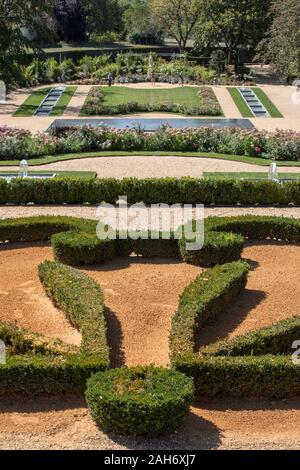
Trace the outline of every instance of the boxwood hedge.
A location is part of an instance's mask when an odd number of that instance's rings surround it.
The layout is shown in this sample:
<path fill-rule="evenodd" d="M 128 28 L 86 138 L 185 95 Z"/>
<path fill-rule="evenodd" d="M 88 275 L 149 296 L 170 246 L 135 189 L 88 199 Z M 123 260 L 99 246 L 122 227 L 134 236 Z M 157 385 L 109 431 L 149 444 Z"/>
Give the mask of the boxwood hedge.
<path fill-rule="evenodd" d="M 107 330 L 104 311 L 105 310 L 103 293 L 100 287 L 96 282 L 86 275 L 68 266 L 63 265 L 56 262 L 46 261 L 39 265 L 39 273 L 40 279 L 47 293 L 57 306 L 65 312 L 70 322 L 73 326 L 81 331 L 82 335 L 82 352 L 89 355 L 93 354 L 102 359 L 104 366 L 109 367 L 109 349 L 107 343 Z"/>
<path fill-rule="evenodd" d="M 277 355 L 275 354 L 287 355 L 293 353 L 292 344 L 300 339 L 300 316 L 290 318 L 286 319 L 275 324 L 270 327 L 255 330 L 243 335 L 223 340 L 200 349 L 200 353 L 204 355 L 219 356 L 240 356 L 251 355 L 256 356 L 270 354 Z"/>
<path fill-rule="evenodd" d="M 144 179 L 130 178 L 125 178 L 121 180 L 112 178 L 86 180 L 86 179 L 66 178 L 42 179 L 38 180 L 28 179 L 14 179 L 10 183 L 0 178 L 0 204 L 25 204 L 29 203 L 42 204 L 82 204 L 86 203 L 97 204 L 103 202 L 115 204 L 121 195 L 127 195 L 129 204 L 143 201 L 146 204 L 155 204 L 162 203 L 173 204 L 177 203 L 186 204 L 200 203 L 204 204 L 231 205 L 239 204 L 248 205 L 286 205 L 291 204 L 300 206 L 300 182 L 292 182 L 281 184 L 270 181 L 248 181 L 237 179 L 211 179 L 184 177 L 182 178 L 148 178 Z"/>
<path fill-rule="evenodd" d="M 140 367 L 129 369 L 115 369 L 93 375 L 89 380 L 86 395 L 87 402 L 94 420 L 107 430 L 123 434 L 144 435 L 148 437 L 157 437 L 164 433 L 176 430 L 183 422 L 184 418 L 188 413 L 193 396 L 193 381 L 185 375 L 172 370 L 150 367 Z"/>

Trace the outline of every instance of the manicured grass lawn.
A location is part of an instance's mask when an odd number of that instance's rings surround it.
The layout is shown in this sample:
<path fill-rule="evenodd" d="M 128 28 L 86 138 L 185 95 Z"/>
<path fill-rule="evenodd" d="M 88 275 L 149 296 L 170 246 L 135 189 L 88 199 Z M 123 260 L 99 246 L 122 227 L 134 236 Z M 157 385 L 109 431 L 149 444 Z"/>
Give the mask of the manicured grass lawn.
<path fill-rule="evenodd" d="M 188 157 L 199 158 L 207 158 L 234 161 L 264 166 L 269 166 L 273 160 L 243 156 L 232 155 L 203 152 L 170 152 L 136 151 L 132 152 L 118 151 L 102 151 L 98 152 L 93 152 L 73 153 L 51 156 L 51 155 L 40 158 L 28 160 L 30 167 L 35 165 L 40 166 L 51 163 L 76 159 L 92 158 L 113 157 L 150 156 L 157 156 L 158 158 L 161 156 Z M 283 166 L 300 167 L 300 161 L 278 161 L 277 163 L 278 167 Z M 3 161 L 0 161 L 0 172 L 1 170 L 1 166 L 19 166 L 20 162 L 19 160 L 7 160 Z"/>
<path fill-rule="evenodd" d="M 243 98 L 238 89 L 233 87 L 229 87 L 227 88 L 231 96 L 240 112 L 243 117 L 252 118 L 250 117 L 255 117 L 254 115 Z"/>
<path fill-rule="evenodd" d="M 49 92 L 51 91 L 52 87 L 47 87 L 34 91 L 17 110 L 14 114 L 15 117 L 30 117 L 35 113 L 39 106 L 46 97 Z M 68 86 L 56 105 L 50 115 L 53 116 L 58 116 L 62 115 L 69 103 L 77 88 L 76 86 Z"/>
<path fill-rule="evenodd" d="M 64 92 L 54 108 L 53 109 L 51 113 L 51 116 L 61 116 L 64 112 L 69 103 L 77 89 L 77 86 L 68 86 Z"/>
<path fill-rule="evenodd" d="M 52 87 L 46 87 L 48 88 L 44 88 L 34 91 L 25 101 L 16 111 L 14 114 L 15 117 L 28 117 L 33 115 L 41 103 L 45 98 L 50 91 Z"/>
<path fill-rule="evenodd" d="M 37 174 L 45 174 L 54 173 L 59 177 L 68 177 L 77 178 L 90 179 L 94 179 L 98 176 L 96 172 L 87 171 L 83 172 L 71 171 L 54 171 L 50 170 L 46 171 L 40 170 L 42 171 L 32 171 L 28 172 L 32 175 Z M 3 175 L 9 174 L 10 175 L 12 174 L 17 176 L 19 172 L 15 171 L 1 171 L 1 168 L 0 170 L 0 174 Z"/>
<path fill-rule="evenodd" d="M 209 178 L 233 178 L 237 179 L 258 178 L 268 178 L 268 173 L 266 172 L 205 172 L 204 171 L 203 176 Z M 281 178 L 296 178 L 300 180 L 300 172 L 298 173 L 279 173 L 278 177 Z"/>
<path fill-rule="evenodd" d="M 135 103 L 139 105 L 139 111 L 147 112 L 149 110 L 160 112 L 159 105 L 166 105 L 181 106 L 188 110 L 195 110 L 195 108 L 202 108 L 203 112 L 199 111 L 199 115 L 211 115 L 210 108 L 220 106 L 212 90 L 208 90 L 212 93 L 212 98 L 203 97 L 199 96 L 199 92 L 204 91 L 204 88 L 198 87 L 182 87 L 159 89 L 136 89 L 119 86 L 110 87 L 95 87 L 102 91 L 104 98 L 102 104 L 104 108 L 108 109 L 115 114 L 124 114 L 118 109 L 122 105 L 126 105 Z M 83 116 L 91 114 L 86 106 L 91 98 L 89 96 L 80 114 Z M 94 105 L 100 104 L 96 97 L 94 100 Z M 222 115 L 222 110 L 219 108 L 219 113 L 213 115 Z M 98 115 L 105 114 L 100 111 Z M 173 112 L 170 108 L 169 112 Z M 208 111 L 206 114 L 206 108 Z"/>
<path fill-rule="evenodd" d="M 276 106 L 274 105 L 267 95 L 262 89 L 258 87 L 251 88 L 264 106 L 272 118 L 283 118 L 283 116 Z"/>

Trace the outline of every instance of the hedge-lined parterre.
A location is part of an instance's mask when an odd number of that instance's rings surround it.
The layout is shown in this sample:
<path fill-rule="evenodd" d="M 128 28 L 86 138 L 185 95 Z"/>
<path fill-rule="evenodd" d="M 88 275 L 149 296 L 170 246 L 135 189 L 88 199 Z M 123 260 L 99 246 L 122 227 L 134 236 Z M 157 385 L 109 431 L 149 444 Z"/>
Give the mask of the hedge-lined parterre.
<path fill-rule="evenodd" d="M 126 195 L 130 204 L 142 202 L 146 204 L 157 204 L 161 203 L 174 204 L 199 204 L 234 205 L 238 204 L 249 205 L 300 205 L 300 182 L 296 181 L 281 184 L 267 180 L 257 181 L 225 178 L 217 179 L 184 177 L 180 178 L 125 178 L 121 180 L 113 178 L 91 179 L 58 177 L 51 179 L 15 179 L 8 183 L 5 179 L 0 179 L 0 204 L 12 204 L 16 205 L 32 203 L 37 204 L 99 204 L 103 202 L 114 204 L 118 201 L 121 195 Z"/>
<path fill-rule="evenodd" d="M 184 291 L 172 324 L 170 347 L 172 366 L 194 379 L 197 395 L 222 396 L 232 395 L 236 396 L 253 395 L 282 397 L 300 393 L 300 367 L 292 363 L 292 358 L 288 355 L 288 342 L 294 338 L 298 330 L 297 318 L 237 340 L 237 344 L 212 345 L 210 350 L 194 353 L 196 335 L 205 324 L 216 319 L 245 285 L 249 268 L 243 261 L 238 261 L 243 247 L 243 237 L 255 239 L 272 239 L 300 242 L 300 221 L 296 219 L 275 217 L 242 216 L 230 218 L 208 218 L 205 223 L 206 243 L 203 249 L 204 257 L 192 252 L 188 261 L 197 264 L 223 264 L 206 271 L 196 279 Z M 21 351 L 27 353 L 22 356 L 9 355 L 7 364 L 0 367 L 0 393 L 5 393 L 10 386 L 13 391 L 35 393 L 54 393 L 57 381 L 56 392 L 84 390 L 84 380 L 93 372 L 106 370 L 109 366 L 105 334 L 106 330 L 102 292 L 88 277 L 69 267 L 56 262 L 45 262 L 40 268 L 41 278 L 54 301 L 63 308 L 73 324 L 82 329 L 84 355 L 52 355 L 46 364 L 44 354 L 48 352 L 48 346 L 42 346 L 38 355 L 32 339 L 24 349 L 22 341 L 10 340 L 12 351 L 18 352 L 19 343 Z M 94 239 L 97 225 L 96 221 L 63 217 L 34 217 L 21 219 L 0 220 L 0 242 L 49 240 L 53 236 L 53 247 L 58 242 L 60 256 L 67 256 L 64 261 L 70 264 L 81 264 L 86 249 L 89 254 L 88 261 L 94 262 L 97 249 Z M 171 236 L 171 240 L 113 240 L 108 247 L 109 257 L 128 254 L 134 251 L 145 256 L 185 256 L 185 251 L 175 238 Z M 101 262 L 107 254 L 103 245 L 97 262 Z M 11 332 L 5 331 L 6 337 L 15 337 Z M 229 252 L 232 259 L 226 260 Z M 230 355 L 235 354 L 247 354 L 243 356 Z M 222 355 L 215 354 L 219 349 Z"/>
<path fill-rule="evenodd" d="M 143 435 L 150 437 L 156 437 L 167 432 L 172 432 L 182 425 L 184 418 L 188 413 L 193 397 L 193 380 L 182 374 L 173 370 L 156 368 L 151 367 L 124 368 L 111 370 L 93 375 L 88 381 L 86 398 L 91 414 L 95 421 L 106 429 L 120 434 Z"/>

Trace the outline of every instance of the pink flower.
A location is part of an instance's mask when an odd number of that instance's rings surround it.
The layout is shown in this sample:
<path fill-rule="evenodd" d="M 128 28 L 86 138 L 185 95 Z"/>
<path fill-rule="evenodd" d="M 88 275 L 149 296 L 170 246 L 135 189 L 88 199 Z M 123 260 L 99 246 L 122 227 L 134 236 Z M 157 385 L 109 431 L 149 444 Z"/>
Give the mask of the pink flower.
<path fill-rule="evenodd" d="M 255 149 L 256 153 L 261 153 L 262 150 L 261 147 L 256 146 Z"/>

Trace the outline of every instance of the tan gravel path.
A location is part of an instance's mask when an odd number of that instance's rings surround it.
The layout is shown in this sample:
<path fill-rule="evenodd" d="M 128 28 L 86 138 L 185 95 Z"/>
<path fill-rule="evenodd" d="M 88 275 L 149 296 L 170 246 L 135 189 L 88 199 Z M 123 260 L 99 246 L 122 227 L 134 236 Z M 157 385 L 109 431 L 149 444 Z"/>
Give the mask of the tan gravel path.
<path fill-rule="evenodd" d="M 55 308 L 51 301 L 47 296 L 39 280 L 37 267 L 40 263 L 47 259 L 52 259 L 52 251 L 51 247 L 44 244 L 34 243 L 36 244 L 18 244 L 0 245 L 0 319 L 5 322 L 12 323 L 40 334 L 54 338 L 58 338 L 68 343 L 80 345 L 81 341 L 81 336 L 79 332 L 72 327 L 62 311 Z"/>

